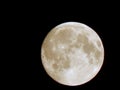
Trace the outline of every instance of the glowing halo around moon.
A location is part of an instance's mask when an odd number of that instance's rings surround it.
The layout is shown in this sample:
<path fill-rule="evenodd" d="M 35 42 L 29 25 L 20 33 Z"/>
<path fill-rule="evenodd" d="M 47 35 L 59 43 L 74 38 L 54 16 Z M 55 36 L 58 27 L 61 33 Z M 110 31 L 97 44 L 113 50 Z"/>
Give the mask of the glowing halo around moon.
<path fill-rule="evenodd" d="M 71 86 L 75 86 L 80 85 L 86 83 L 91 80 L 97 75 L 101 68 L 103 64 L 104 58 L 104 50 L 102 42 L 100 38 L 96 32 L 91 28 L 84 24 L 76 22 L 65 22 L 67 23 L 63 23 L 53 28 L 48 34 L 45 38 L 42 45 L 41 50 L 41 57 L 43 66 L 48 75 L 54 80 L 59 83 L 65 85 Z"/>

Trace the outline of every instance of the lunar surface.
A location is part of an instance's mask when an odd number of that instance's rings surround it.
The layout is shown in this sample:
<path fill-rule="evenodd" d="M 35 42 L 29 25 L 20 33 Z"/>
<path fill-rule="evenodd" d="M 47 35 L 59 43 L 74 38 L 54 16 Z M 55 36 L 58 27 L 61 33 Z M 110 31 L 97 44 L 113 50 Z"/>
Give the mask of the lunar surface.
<path fill-rule="evenodd" d="M 42 45 L 41 50 L 41 57 L 43 66 L 48 75 L 54 80 L 59 83 L 65 85 L 71 86 L 75 86 L 80 85 L 86 83 L 91 80 L 97 75 L 101 68 L 104 60 L 104 50 L 102 42 L 100 38 L 96 32 L 93 29 L 86 25 L 81 23 L 75 22 L 65 22 L 67 23 L 63 23 L 53 28 L 48 34 L 45 38 Z"/>

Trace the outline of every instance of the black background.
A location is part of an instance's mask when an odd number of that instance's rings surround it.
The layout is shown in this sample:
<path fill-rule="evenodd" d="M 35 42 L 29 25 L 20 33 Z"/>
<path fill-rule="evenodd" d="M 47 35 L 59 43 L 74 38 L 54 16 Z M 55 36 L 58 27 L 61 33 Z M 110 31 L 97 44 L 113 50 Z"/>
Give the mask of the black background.
<path fill-rule="evenodd" d="M 117 59 L 118 54 L 117 50 L 119 49 L 117 48 L 119 41 L 118 28 L 117 23 L 118 25 L 118 9 L 116 5 L 117 4 L 112 3 L 98 2 L 85 3 L 81 2 L 70 4 L 66 3 L 63 8 L 62 4 L 57 5 L 55 4 L 43 7 L 39 7 L 39 6 L 33 9 L 34 8 L 28 8 L 23 16 L 25 18 L 23 22 L 26 23 L 27 27 L 29 27 L 25 29 L 28 30 L 27 34 L 27 38 L 25 42 L 29 45 L 26 46 L 29 52 L 28 56 L 26 59 L 28 64 L 26 65 L 27 67 L 27 71 L 23 74 L 24 80 L 23 78 L 23 83 L 25 82 L 24 86 L 31 88 L 31 87 L 41 89 L 66 89 L 79 90 L 77 89 L 84 90 L 89 90 L 87 89 L 94 90 L 109 89 L 113 89 L 117 88 L 118 81 L 117 75 L 119 72 L 117 64 L 119 59 Z M 102 39 L 105 51 L 104 63 L 100 71 L 94 79 L 87 83 L 79 86 L 71 87 L 66 86 L 58 83 L 51 79 L 46 73 L 42 65 L 41 60 L 40 52 L 41 48 L 41 45 L 45 37 L 50 30 L 57 25 L 62 23 L 64 22 L 68 22 L 71 21 L 80 22 L 89 26 L 95 30 L 97 32 L 101 39 Z M 27 41 L 29 41 L 30 39 L 30 43 L 28 44 Z M 115 6 L 113 8 L 112 4 L 113 5 Z"/>

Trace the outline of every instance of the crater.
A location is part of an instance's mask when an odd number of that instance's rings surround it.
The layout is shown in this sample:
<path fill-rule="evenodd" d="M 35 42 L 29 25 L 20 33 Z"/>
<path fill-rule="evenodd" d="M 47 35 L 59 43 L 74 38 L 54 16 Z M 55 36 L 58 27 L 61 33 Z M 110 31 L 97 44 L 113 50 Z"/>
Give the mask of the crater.
<path fill-rule="evenodd" d="M 55 63 L 52 65 L 54 69 L 58 69 L 58 65 L 59 64 Z"/>
<path fill-rule="evenodd" d="M 98 39 L 97 42 L 98 47 L 101 47 L 101 43 Z"/>
<path fill-rule="evenodd" d="M 98 49 L 95 53 L 95 57 L 98 61 L 99 60 L 101 56 L 101 53 Z"/>

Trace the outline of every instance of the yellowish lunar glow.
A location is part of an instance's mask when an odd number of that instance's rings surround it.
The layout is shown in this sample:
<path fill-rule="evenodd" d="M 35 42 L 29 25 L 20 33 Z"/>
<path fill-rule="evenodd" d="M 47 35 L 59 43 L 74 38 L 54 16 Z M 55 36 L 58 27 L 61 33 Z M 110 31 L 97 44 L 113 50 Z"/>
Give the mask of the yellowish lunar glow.
<path fill-rule="evenodd" d="M 70 86 L 74 86 L 83 84 L 89 81 L 94 78 L 99 71 L 103 63 L 104 57 L 104 49 L 101 40 L 96 32 L 92 29 L 84 24 L 76 22 L 67 22 L 57 26 L 50 31 L 43 42 L 41 49 L 41 53 L 42 63 L 47 73 L 52 79 L 61 84 L 67 85 Z"/>

